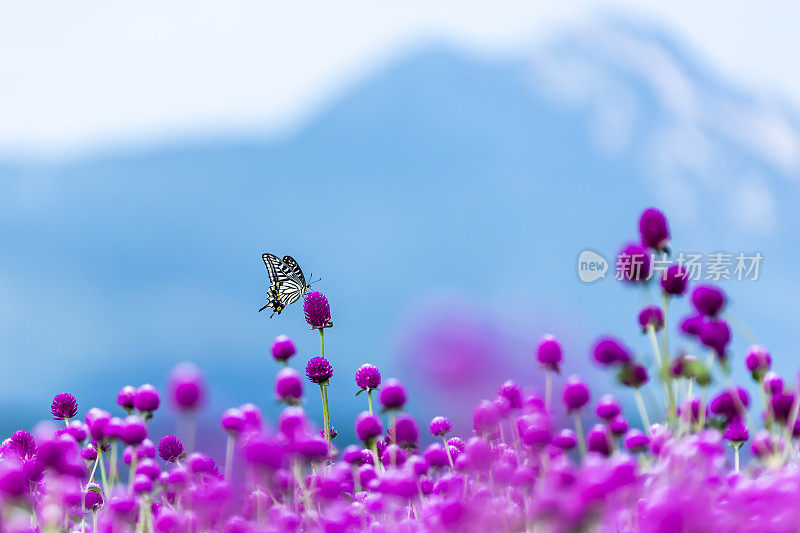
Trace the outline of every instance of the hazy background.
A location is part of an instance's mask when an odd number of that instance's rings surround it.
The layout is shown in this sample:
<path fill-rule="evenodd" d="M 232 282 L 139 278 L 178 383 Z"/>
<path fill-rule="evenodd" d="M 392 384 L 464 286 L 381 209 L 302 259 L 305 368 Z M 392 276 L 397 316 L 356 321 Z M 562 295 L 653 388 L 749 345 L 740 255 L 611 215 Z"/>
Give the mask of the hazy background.
<path fill-rule="evenodd" d="M 800 179 L 800 61 L 796 23 L 800 6 L 791 3 L 707 2 L 578 2 L 566 7 L 531 6 L 532 2 L 319 3 L 145 1 L 134 3 L 85 2 L 78 6 L 53 1 L 0 4 L 0 355 L 0 427 L 4 433 L 47 417 L 51 396 L 66 390 L 78 395 L 82 415 L 92 404 L 110 408 L 121 385 L 151 382 L 161 388 L 175 363 L 191 359 L 204 370 L 212 387 L 206 420 L 214 425 L 223 409 L 252 400 L 274 417 L 272 339 L 283 332 L 292 335 L 301 351 L 291 364 L 301 369 L 318 348 L 318 335 L 306 328 L 299 303 L 272 319 L 256 310 L 266 302 L 267 277 L 260 253 L 292 254 L 330 300 L 335 327 L 327 332 L 326 353 L 334 364 L 332 422 L 345 434 L 367 400 L 354 397 L 353 371 L 368 360 L 410 386 L 410 410 L 424 418 L 443 413 L 464 420 L 473 404 L 510 376 L 534 390 L 541 381 L 532 354 L 540 335 L 551 331 L 563 339 L 569 371 L 581 370 L 594 381 L 596 394 L 611 387 L 611 378 L 588 364 L 589 344 L 600 333 L 614 332 L 646 358 L 649 344 L 636 328 L 635 314 L 648 297 L 609 278 L 588 286 L 577 281 L 576 258 L 587 247 L 609 256 L 635 235 L 637 215 L 645 206 L 658 205 L 670 218 L 676 251 L 763 253 L 760 281 L 729 283 L 735 313 L 773 353 L 778 369 L 796 382 L 796 316 Z M 747 338 L 735 330 L 733 367 L 741 379 Z M 317 395 L 308 387 L 308 410 L 319 418 Z M 673 339 L 674 349 L 693 345 Z"/>

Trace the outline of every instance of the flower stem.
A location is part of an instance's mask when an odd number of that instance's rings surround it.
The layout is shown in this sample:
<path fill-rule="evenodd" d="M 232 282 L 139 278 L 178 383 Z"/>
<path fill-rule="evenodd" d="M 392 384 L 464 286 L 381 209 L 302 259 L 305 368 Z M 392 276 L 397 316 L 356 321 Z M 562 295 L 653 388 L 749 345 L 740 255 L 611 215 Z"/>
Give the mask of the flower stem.
<path fill-rule="evenodd" d="M 324 346 L 324 328 L 319 328 L 320 337 L 321 349 L 321 357 L 325 359 Z"/>
<path fill-rule="evenodd" d="M 367 392 L 368 401 L 369 413 L 373 415 L 373 410 L 372 393 L 372 389 L 368 389 Z"/>
<path fill-rule="evenodd" d="M 581 458 L 585 458 L 587 454 L 586 444 L 584 434 L 582 423 L 579 412 L 575 411 L 573 414 L 578 445 L 579 450 Z"/>
<path fill-rule="evenodd" d="M 739 445 L 734 445 L 734 452 L 735 472 L 737 472 L 737 474 L 740 470 Z"/>
<path fill-rule="evenodd" d="M 320 384 L 321 397 L 322 401 L 323 412 L 324 434 L 330 450 L 331 442 L 330 423 L 328 402 L 326 386 L 322 384 Z"/>
<path fill-rule="evenodd" d="M 549 371 L 545 371 L 545 407 L 549 412 L 550 404 L 550 400 L 552 393 L 552 373 Z"/>
<path fill-rule="evenodd" d="M 105 463 L 101 453 L 98 453 L 98 459 L 100 464 L 100 468 L 101 478 L 103 486 L 104 494 L 109 494 L 109 488 L 108 479 L 106 475 Z"/>
<path fill-rule="evenodd" d="M 454 467 L 454 465 L 451 454 L 450 453 L 445 435 L 442 435 L 442 439 L 444 444 L 444 446 L 448 459 L 450 466 L 451 472 Z"/>
<path fill-rule="evenodd" d="M 647 412 L 646 407 L 639 388 L 635 388 L 634 393 L 635 401 L 646 433 L 650 433 L 649 432 L 651 425 Z"/>
<path fill-rule="evenodd" d="M 226 481 L 230 482 L 230 476 L 232 472 L 233 463 L 234 441 L 235 440 L 233 436 L 229 434 L 227 441 L 225 459 L 225 465 L 224 476 Z"/>

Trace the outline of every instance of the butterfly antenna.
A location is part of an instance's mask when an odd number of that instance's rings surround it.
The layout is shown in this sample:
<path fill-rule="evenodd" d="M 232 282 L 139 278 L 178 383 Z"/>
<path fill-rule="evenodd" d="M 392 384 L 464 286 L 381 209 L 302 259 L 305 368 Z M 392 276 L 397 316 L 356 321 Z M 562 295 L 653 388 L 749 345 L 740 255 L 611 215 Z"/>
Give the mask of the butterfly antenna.
<path fill-rule="evenodd" d="M 312 280 L 314 281 L 309 282 L 309 286 L 314 283 L 321 281 L 323 278 L 321 277 L 316 280 Z"/>

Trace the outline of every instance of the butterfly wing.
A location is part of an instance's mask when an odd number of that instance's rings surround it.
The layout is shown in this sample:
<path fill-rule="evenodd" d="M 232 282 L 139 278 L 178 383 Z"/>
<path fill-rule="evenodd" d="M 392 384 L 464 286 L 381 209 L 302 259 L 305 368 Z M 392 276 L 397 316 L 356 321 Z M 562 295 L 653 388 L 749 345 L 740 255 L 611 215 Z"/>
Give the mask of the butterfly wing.
<path fill-rule="evenodd" d="M 270 282 L 270 286 L 267 294 L 268 298 L 268 303 L 258 311 L 268 308 L 279 314 L 284 308 L 298 300 L 307 290 L 303 276 L 298 264 L 290 256 L 291 263 L 286 263 L 273 254 L 266 253 L 261 255 L 267 269 Z M 299 280 L 295 273 L 299 273 Z"/>
<path fill-rule="evenodd" d="M 299 265 L 295 259 L 290 256 L 285 255 L 282 260 L 283 264 L 287 266 L 287 272 L 298 281 L 300 285 L 304 287 L 307 285 L 302 271 Z"/>

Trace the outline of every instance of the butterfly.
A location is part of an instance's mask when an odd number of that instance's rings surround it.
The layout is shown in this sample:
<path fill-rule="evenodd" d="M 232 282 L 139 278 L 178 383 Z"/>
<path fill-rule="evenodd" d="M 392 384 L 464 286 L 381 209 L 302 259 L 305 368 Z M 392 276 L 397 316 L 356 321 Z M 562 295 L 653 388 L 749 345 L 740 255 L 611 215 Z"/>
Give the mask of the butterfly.
<path fill-rule="evenodd" d="M 298 262 L 290 256 L 284 256 L 282 260 L 273 254 L 265 253 L 261 255 L 267 269 L 270 282 L 268 293 L 268 303 L 259 310 L 259 312 L 269 307 L 274 311 L 270 318 L 276 313 L 280 314 L 283 309 L 298 300 L 308 292 L 310 285 L 306 281 Z"/>

